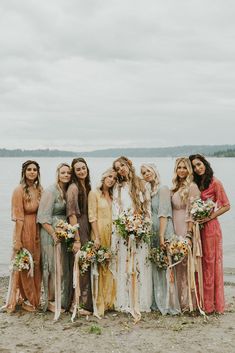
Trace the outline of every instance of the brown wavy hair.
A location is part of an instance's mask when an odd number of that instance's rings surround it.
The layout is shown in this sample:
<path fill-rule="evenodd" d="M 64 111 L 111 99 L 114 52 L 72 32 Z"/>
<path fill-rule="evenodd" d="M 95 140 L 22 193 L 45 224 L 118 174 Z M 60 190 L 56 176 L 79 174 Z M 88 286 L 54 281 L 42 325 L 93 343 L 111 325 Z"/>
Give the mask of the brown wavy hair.
<path fill-rule="evenodd" d="M 71 167 L 71 183 L 75 183 L 78 189 L 78 202 L 80 210 L 84 213 L 86 212 L 85 205 L 85 203 L 84 202 L 88 195 L 91 189 L 90 174 L 90 172 L 87 163 L 84 158 L 80 157 L 79 158 L 75 158 L 72 160 Z M 87 175 L 85 179 L 85 191 L 84 189 L 79 178 L 76 176 L 74 168 L 75 164 L 79 162 L 81 162 L 85 164 L 87 169 Z"/>
<path fill-rule="evenodd" d="M 202 191 L 208 188 L 213 178 L 214 173 L 212 168 L 210 164 L 203 155 L 199 154 L 194 154 L 196 155 L 190 155 L 189 158 L 190 159 L 193 170 L 194 180 L 200 190 Z M 205 174 L 201 176 L 197 174 L 194 170 L 194 165 L 193 167 L 192 162 L 194 159 L 198 159 L 204 164 L 205 168 Z"/>
<path fill-rule="evenodd" d="M 27 183 L 26 176 L 26 172 L 27 168 L 30 164 L 34 164 L 36 166 L 37 170 L 37 177 L 34 182 L 33 184 L 36 189 L 38 190 L 39 194 L 39 200 L 40 200 L 42 192 L 42 187 L 40 181 L 40 167 L 38 163 L 36 161 L 32 160 L 26 160 L 22 165 L 21 173 L 21 177 L 20 184 L 22 185 L 23 189 L 24 196 L 26 201 L 31 201 L 32 195 L 31 195 L 29 190 L 29 186 Z"/>

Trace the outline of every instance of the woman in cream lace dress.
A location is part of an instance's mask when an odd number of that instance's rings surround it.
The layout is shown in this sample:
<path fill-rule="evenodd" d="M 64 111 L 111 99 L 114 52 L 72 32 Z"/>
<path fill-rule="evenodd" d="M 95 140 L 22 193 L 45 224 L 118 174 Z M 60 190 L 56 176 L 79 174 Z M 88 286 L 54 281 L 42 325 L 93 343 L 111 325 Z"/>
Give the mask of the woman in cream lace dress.
<path fill-rule="evenodd" d="M 148 245 L 142 242 L 137 245 L 135 240 L 130 240 L 127 245 L 123 238 L 118 234 L 117 229 L 113 226 L 112 243 L 112 249 L 116 254 L 116 258 L 112 265 L 112 271 L 116 279 L 117 284 L 115 310 L 131 313 L 137 322 L 141 316 L 141 312 L 149 312 L 152 300 L 152 285 L 151 266 L 147 259 L 149 250 Z M 117 219 L 123 211 L 131 210 L 134 213 L 144 214 L 148 218 L 149 214 L 148 204 L 146 200 L 145 188 L 142 180 L 136 176 L 134 168 L 131 161 L 127 158 L 122 156 L 113 162 L 113 168 L 117 173 L 118 181 L 114 187 L 113 198 L 113 220 Z"/>

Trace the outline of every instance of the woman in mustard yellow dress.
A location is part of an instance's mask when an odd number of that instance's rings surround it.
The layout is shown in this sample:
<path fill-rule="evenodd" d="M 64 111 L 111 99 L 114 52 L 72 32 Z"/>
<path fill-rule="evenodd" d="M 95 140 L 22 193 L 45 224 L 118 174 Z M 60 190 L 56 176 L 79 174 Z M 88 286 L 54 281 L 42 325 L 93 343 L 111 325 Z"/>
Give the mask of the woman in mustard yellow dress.
<path fill-rule="evenodd" d="M 101 182 L 97 189 L 89 192 L 88 200 L 89 222 L 91 223 L 92 231 L 91 237 L 95 244 L 96 248 L 100 246 L 110 248 L 111 244 L 112 224 L 112 195 L 113 187 L 116 181 L 116 172 L 111 168 L 102 174 Z M 93 283 L 93 297 L 94 315 L 99 317 L 104 316 L 105 310 L 112 309 L 115 301 L 115 284 L 113 276 L 107 265 L 105 266 L 99 266 L 97 275 L 98 277 L 98 291 L 95 287 L 95 283 Z"/>

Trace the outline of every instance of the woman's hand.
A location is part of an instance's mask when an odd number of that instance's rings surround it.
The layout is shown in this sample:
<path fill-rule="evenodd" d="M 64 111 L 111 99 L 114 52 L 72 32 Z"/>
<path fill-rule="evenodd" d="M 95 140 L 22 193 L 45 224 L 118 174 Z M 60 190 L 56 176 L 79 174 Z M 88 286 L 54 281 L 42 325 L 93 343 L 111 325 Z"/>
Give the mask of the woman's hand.
<path fill-rule="evenodd" d="M 77 240 L 73 243 L 73 252 L 76 254 L 81 248 L 81 242 Z"/>
<path fill-rule="evenodd" d="M 55 231 L 53 234 L 52 232 L 52 236 L 51 234 L 53 241 L 54 239 L 54 245 L 58 245 L 56 244 L 60 243 L 60 241 L 56 235 Z"/>
<path fill-rule="evenodd" d="M 203 224 L 209 221 L 211 221 L 211 219 L 212 218 L 208 217 L 206 218 L 205 218 L 196 222 L 198 222 L 198 224 Z"/>
<path fill-rule="evenodd" d="M 98 249 L 99 248 L 101 244 L 100 243 L 100 238 L 98 237 L 96 237 L 94 243 L 95 248 Z"/>
<path fill-rule="evenodd" d="M 191 247 L 192 247 L 192 239 L 188 238 L 186 238 L 187 240 L 188 245 Z"/>
<path fill-rule="evenodd" d="M 161 249 L 165 249 L 166 247 L 165 240 L 164 242 L 164 237 L 160 237 L 160 247 Z"/>
<path fill-rule="evenodd" d="M 23 246 L 21 240 L 14 240 L 13 245 L 13 249 L 16 253 L 17 252 L 21 250 Z"/>

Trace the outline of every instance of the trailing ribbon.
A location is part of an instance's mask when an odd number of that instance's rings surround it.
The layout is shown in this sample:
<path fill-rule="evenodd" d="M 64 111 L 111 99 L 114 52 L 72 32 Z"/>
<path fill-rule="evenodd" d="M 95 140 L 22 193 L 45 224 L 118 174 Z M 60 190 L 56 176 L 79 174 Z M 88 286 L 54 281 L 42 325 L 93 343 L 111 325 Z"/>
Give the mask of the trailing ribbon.
<path fill-rule="evenodd" d="M 79 313 L 78 309 L 79 309 L 80 290 L 80 277 L 79 264 L 79 260 L 80 252 L 78 251 L 75 255 L 75 259 L 73 269 L 73 288 L 75 289 L 74 298 L 74 306 L 72 315 L 71 320 L 73 323 L 77 313 Z"/>
<path fill-rule="evenodd" d="M 127 250 L 126 269 L 127 282 L 126 283 L 129 296 L 130 304 L 130 312 L 134 318 L 134 322 L 136 323 L 141 320 L 141 315 L 139 307 L 139 301 L 138 280 L 137 268 L 136 253 L 136 242 L 129 237 L 128 242 Z"/>
<path fill-rule="evenodd" d="M 59 243 L 54 245 L 54 251 L 55 271 L 55 311 L 54 320 L 58 320 L 60 316 L 61 312 L 61 243 Z"/>
<path fill-rule="evenodd" d="M 203 287 L 202 268 L 201 261 L 202 255 L 202 251 L 200 235 L 199 224 L 197 223 L 193 225 L 193 253 L 190 246 L 188 244 L 187 267 L 188 293 L 189 303 L 189 307 L 190 311 L 194 311 L 193 310 L 192 289 L 195 293 L 197 307 L 201 315 L 205 316 L 205 312 L 202 310 L 203 304 Z M 181 260 L 175 263 L 168 266 L 167 273 L 167 277 L 169 281 L 171 273 L 168 271 L 175 266 L 181 263 L 184 259 L 183 257 Z M 199 291 L 198 292 L 195 277 L 196 271 L 198 274 L 198 287 Z"/>
<path fill-rule="evenodd" d="M 93 263 L 95 264 L 91 264 L 91 285 L 92 291 L 93 309 L 93 315 L 97 317 L 98 319 L 102 319 L 101 318 L 98 313 L 97 305 L 98 293 L 98 281 L 99 275 L 97 263 Z"/>

